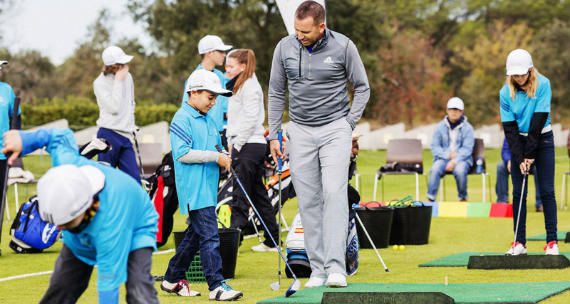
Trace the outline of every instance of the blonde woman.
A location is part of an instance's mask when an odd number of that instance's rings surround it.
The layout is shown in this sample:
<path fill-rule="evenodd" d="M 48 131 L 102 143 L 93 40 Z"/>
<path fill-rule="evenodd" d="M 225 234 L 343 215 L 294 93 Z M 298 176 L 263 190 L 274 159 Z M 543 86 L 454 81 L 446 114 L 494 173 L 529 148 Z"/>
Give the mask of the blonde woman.
<path fill-rule="evenodd" d="M 264 160 L 268 152 L 267 147 L 267 142 L 264 135 L 265 131 L 263 124 L 265 117 L 262 89 L 255 75 L 255 53 L 249 49 L 237 49 L 228 54 L 226 61 L 226 77 L 231 80 L 227 83 L 226 88 L 235 94 L 228 101 L 228 123 L 227 127 L 228 139 L 234 172 L 241 180 L 245 189 L 254 203 L 269 231 L 264 231 L 265 241 L 257 246 L 252 247 L 252 251 L 277 251 L 269 236 L 273 236 L 274 240 L 278 239 L 278 229 L 273 208 L 262 180 Z M 248 224 L 249 205 L 241 189 L 234 180 L 231 222 L 231 227 L 243 229 Z"/>
<path fill-rule="evenodd" d="M 551 92 L 550 81 L 534 67 L 531 56 L 526 50 L 516 49 L 508 55 L 506 63 L 507 76 L 506 83 L 500 91 L 500 112 L 506 138 L 511 149 L 511 174 L 513 186 L 513 225 L 517 235 L 506 255 L 527 255 L 526 245 L 526 210 L 527 182 L 525 186 L 522 202 L 520 207 L 523 179 L 533 165 L 536 169 L 535 179 L 539 186 L 545 220 L 545 226 L 547 234 L 547 244 L 544 249 L 547 255 L 558 255 L 559 251 L 557 243 L 557 212 L 554 191 L 554 178 L 555 158 L 553 136 L 550 119 L 551 101 Z M 521 207 L 519 223 L 517 228 L 517 216 L 519 211 Z"/>

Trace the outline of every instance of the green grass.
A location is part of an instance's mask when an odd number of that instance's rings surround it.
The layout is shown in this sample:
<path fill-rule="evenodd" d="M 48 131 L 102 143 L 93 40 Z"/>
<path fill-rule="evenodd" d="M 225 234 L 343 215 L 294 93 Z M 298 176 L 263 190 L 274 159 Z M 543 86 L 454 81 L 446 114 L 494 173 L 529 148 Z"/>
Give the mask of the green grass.
<path fill-rule="evenodd" d="M 386 273 L 372 249 L 360 250 L 360 266 L 358 272 L 348 279 L 349 283 L 443 283 L 446 276 L 449 283 L 564 281 L 569 280 L 569 270 L 515 270 L 511 271 L 497 270 L 469 270 L 460 267 L 440 268 L 435 267 L 419 268 L 419 264 L 448 255 L 465 251 L 500 252 L 506 251 L 513 237 L 512 228 L 512 219 L 496 218 L 433 218 L 431 228 L 429 244 L 420 246 L 408 246 L 402 251 L 395 251 L 390 248 L 379 250 L 390 271 Z M 262 299 L 283 295 L 292 281 L 283 275 L 280 291 L 270 290 L 270 283 L 277 281 L 277 256 L 273 253 L 252 253 L 249 248 L 257 243 L 255 238 L 245 240 L 239 251 L 235 279 L 230 282 L 231 286 L 245 293 L 241 303 L 254 303 Z M 57 244 L 44 253 L 36 255 L 16 255 L 8 246 L 9 240 L 8 231 L 10 223 L 5 222 L 3 228 L 0 263 L 0 279 L 17 275 L 51 270 L 61 245 Z M 21 279 L 0 282 L 0 303 L 37 303 L 49 284 L 49 274 Z M 358 161 L 358 170 L 361 175 L 360 186 L 363 201 L 372 200 L 373 180 L 374 173 L 385 161 L 385 151 L 361 151 Z M 410 194 L 415 195 L 415 182 L 413 176 L 387 176 L 385 180 L 385 199 L 398 199 Z M 192 285 L 192 288 L 202 292 L 202 297 L 194 299 L 185 299 L 158 291 L 160 303 L 208 303 L 206 283 Z M 565 148 L 556 148 L 556 194 L 559 201 L 562 173 L 568 171 L 569 167 Z M 32 156 L 25 159 L 25 168 L 35 173 L 38 178 L 50 165 L 49 157 Z M 543 214 L 530 211 L 527 220 L 527 236 L 545 233 Z M 494 198 L 494 188 L 496 164 L 500 157 L 500 150 L 489 148 L 486 152 L 487 170 L 493 177 L 492 192 Z M 172 254 L 153 255 L 152 275 L 163 275 Z M 481 201 L 481 177 L 469 176 L 469 201 Z M 90 286 L 78 303 L 97 303 L 96 274 L 93 274 Z M 570 212 L 566 210 L 558 213 L 558 230 L 570 230 Z M 284 213 L 289 223 L 297 211 L 296 199 L 285 203 Z M 35 185 L 19 185 L 20 203 L 35 192 Z M 548 299 L 543 303 L 570 303 L 570 292 L 566 292 Z M 457 194 L 453 177 L 446 177 L 448 200 L 454 200 Z M 543 242 L 528 242 L 529 252 L 542 252 Z M 175 221 L 175 230 L 184 230 L 184 218 L 177 213 Z M 13 186 L 8 193 L 11 216 L 15 213 Z M 426 149 L 424 156 L 426 174 L 431 166 L 431 154 Z M 425 199 L 426 183 L 423 177 L 420 181 L 420 198 Z M 570 245 L 560 242 L 560 251 L 570 251 Z M 172 237 L 161 250 L 174 248 Z M 531 183 L 529 198 L 534 198 L 534 188 Z M 121 300 L 124 304 L 125 291 L 121 289 Z M 529 210 L 534 210 L 532 201 L 528 201 Z M 280 264 L 284 274 L 284 263 Z"/>

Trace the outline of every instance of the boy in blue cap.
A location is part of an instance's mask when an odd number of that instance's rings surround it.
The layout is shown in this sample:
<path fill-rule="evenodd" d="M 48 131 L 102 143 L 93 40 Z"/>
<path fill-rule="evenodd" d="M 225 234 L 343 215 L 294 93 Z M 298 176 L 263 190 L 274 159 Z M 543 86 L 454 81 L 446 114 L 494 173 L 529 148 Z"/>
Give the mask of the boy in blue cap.
<path fill-rule="evenodd" d="M 190 222 L 183 240 L 178 247 L 176 253 L 170 261 L 161 286 L 162 290 L 182 296 L 192 297 L 201 295 L 196 291 L 190 290 L 188 283 L 185 279 L 185 273 L 198 250 L 200 251 L 201 262 L 210 291 L 209 300 L 227 301 L 236 300 L 243 296 L 241 292 L 234 290 L 226 284 L 222 274 L 222 261 L 219 251 L 219 239 L 215 207 L 217 203 L 217 194 L 219 178 L 219 167 L 223 167 L 230 171 L 231 159 L 223 153 L 216 152 L 216 145 L 221 145 L 221 140 L 214 121 L 207 112 L 215 105 L 217 95 L 231 96 L 231 92 L 222 88 L 219 78 L 212 72 L 201 69 L 193 72 L 187 80 L 185 90 L 188 95 L 188 101 L 182 105 L 173 118 L 170 127 L 170 136 L 174 163 L 176 187 L 178 194 L 180 210 L 182 214 L 188 214 Z"/>
<path fill-rule="evenodd" d="M 63 231 L 63 246 L 55 264 L 48 289 L 39 303 L 75 303 L 88 286 L 93 267 L 97 265 L 97 286 L 99 303 L 119 303 L 119 288 L 122 283 L 126 283 L 126 299 L 128 303 L 159 303 L 151 274 L 152 253 L 156 248 L 156 238 L 158 216 L 147 194 L 136 180 L 123 172 L 80 156 L 72 131 L 68 129 L 42 129 L 33 132 L 9 131 L 4 134 L 4 148 L 1 153 L 12 153 L 8 160 L 9 165 L 21 154 L 25 155 L 45 146 L 52 157 L 52 167 L 38 182 L 39 215 L 43 220 L 56 225 Z"/>

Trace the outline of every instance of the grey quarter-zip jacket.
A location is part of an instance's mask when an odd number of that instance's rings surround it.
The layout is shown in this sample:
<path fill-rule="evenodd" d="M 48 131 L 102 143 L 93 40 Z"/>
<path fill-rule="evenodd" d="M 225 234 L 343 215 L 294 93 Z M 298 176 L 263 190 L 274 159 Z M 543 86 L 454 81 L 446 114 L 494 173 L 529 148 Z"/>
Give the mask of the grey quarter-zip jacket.
<path fill-rule="evenodd" d="M 289 94 L 289 116 L 291 121 L 299 124 L 311 126 L 321 126 L 345 117 L 353 129 L 362 114 L 370 96 L 370 89 L 365 69 L 355 45 L 348 37 L 325 28 L 325 34 L 313 47 L 311 52 L 301 44 L 295 35 L 284 37 L 277 45 L 274 51 L 269 85 L 268 100 L 268 120 L 270 133 L 268 138 L 277 139 L 277 132 L 281 127 L 288 88 Z M 354 98 L 351 106 L 348 96 L 347 81 L 351 82 L 354 88 Z"/>

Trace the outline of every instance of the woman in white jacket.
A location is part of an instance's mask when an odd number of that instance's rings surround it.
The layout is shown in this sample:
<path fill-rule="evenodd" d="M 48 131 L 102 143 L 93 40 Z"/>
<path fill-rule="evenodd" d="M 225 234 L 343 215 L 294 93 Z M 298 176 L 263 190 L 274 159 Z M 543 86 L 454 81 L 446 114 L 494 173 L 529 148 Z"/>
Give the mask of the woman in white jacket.
<path fill-rule="evenodd" d="M 251 248 L 255 251 L 277 251 L 270 239 L 269 233 L 276 239 L 278 238 L 278 229 L 274 211 L 262 180 L 264 161 L 268 152 L 263 123 L 265 119 L 265 114 L 262 89 L 255 75 L 255 56 L 253 51 L 249 49 L 238 49 L 229 53 L 226 60 L 226 77 L 230 80 L 225 87 L 234 94 L 228 101 L 228 122 L 227 126 L 228 142 L 235 174 L 239 177 L 245 189 L 258 210 L 269 231 L 265 231 L 265 242 Z M 243 229 L 247 225 L 249 205 L 242 191 L 234 180 L 231 222 L 231 227 Z"/>

